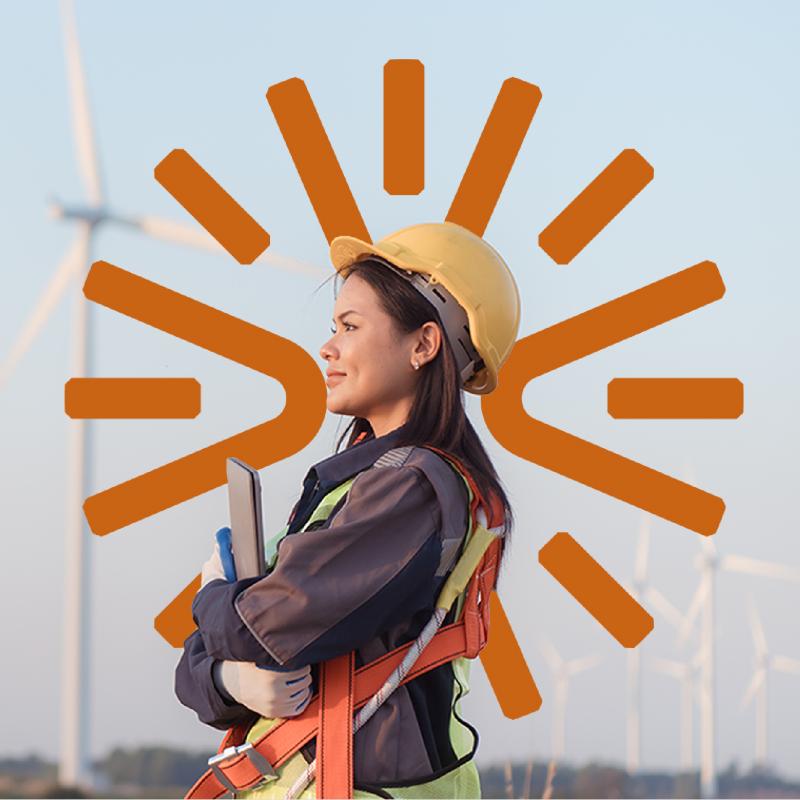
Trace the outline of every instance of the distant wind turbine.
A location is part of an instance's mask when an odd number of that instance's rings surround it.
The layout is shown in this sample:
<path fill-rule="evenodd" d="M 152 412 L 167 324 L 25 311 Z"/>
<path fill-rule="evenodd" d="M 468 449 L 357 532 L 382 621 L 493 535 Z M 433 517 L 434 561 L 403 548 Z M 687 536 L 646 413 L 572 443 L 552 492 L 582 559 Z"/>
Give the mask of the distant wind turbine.
<path fill-rule="evenodd" d="M 72 377 L 90 377 L 93 372 L 93 350 L 94 330 L 93 305 L 82 296 L 82 286 L 92 257 L 94 237 L 99 226 L 107 224 L 123 225 L 155 238 L 224 253 L 223 248 L 204 231 L 150 216 L 131 217 L 112 212 L 108 207 L 91 118 L 85 76 L 82 68 L 72 0 L 61 0 L 66 62 L 76 156 L 87 199 L 87 204 L 65 205 L 53 200 L 50 205 L 51 217 L 75 221 L 77 234 L 40 296 L 32 312 L 20 330 L 0 368 L 0 391 L 4 387 L 69 287 L 75 287 L 75 307 L 72 332 L 73 358 Z M 66 516 L 64 615 L 59 781 L 62 785 L 92 787 L 92 779 L 88 761 L 90 746 L 89 718 L 90 698 L 89 686 L 91 547 L 91 533 L 85 520 L 82 505 L 93 484 L 93 426 L 91 420 L 73 419 L 70 423 L 68 506 Z M 327 277 L 328 271 L 266 251 L 254 263 L 264 262 L 280 268 L 320 278 Z"/>
<path fill-rule="evenodd" d="M 716 639 L 716 574 L 718 570 L 743 573 L 800 582 L 800 570 L 781 564 L 777 564 L 737 555 L 718 556 L 713 539 L 705 538 L 701 544 L 701 551 L 694 560 L 694 565 L 701 571 L 701 579 L 685 618 L 680 636 L 684 641 L 698 614 L 702 609 L 702 650 L 705 655 L 701 677 L 700 731 L 701 739 L 701 756 L 700 761 L 701 793 L 702 797 L 716 797 L 717 791 L 716 768 L 716 666 L 715 661 Z"/>
<path fill-rule="evenodd" d="M 755 696 L 756 702 L 756 754 L 755 761 L 758 766 L 766 766 L 768 762 L 768 695 L 769 673 L 771 669 L 800 675 L 800 661 L 782 656 L 774 656 L 769 653 L 762 623 L 751 593 L 748 598 L 748 616 L 755 649 L 755 670 L 751 681 L 746 690 L 741 702 L 742 709 L 748 706 Z"/>
<path fill-rule="evenodd" d="M 554 677 L 555 683 L 555 696 L 552 729 L 552 757 L 557 763 L 563 755 L 565 750 L 565 728 L 567 693 L 570 678 L 595 666 L 600 663 L 602 659 L 596 655 L 564 661 L 552 643 L 542 639 L 540 647 Z"/>

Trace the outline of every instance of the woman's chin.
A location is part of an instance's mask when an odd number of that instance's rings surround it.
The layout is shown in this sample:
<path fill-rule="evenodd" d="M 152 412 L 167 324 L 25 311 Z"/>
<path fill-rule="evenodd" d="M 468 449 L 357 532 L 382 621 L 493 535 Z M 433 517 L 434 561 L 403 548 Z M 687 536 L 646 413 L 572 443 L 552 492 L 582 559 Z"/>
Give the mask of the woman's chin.
<path fill-rule="evenodd" d="M 336 397 L 335 391 L 329 393 L 326 400 L 327 408 L 331 413 L 343 416 L 350 416 L 354 417 L 361 416 L 361 409 L 343 398 Z"/>
<path fill-rule="evenodd" d="M 334 391 L 329 391 L 328 395 L 326 399 L 327 409 L 332 413 L 343 415 L 349 414 L 348 405 L 345 401 L 340 398 L 336 397 L 335 389 Z"/>

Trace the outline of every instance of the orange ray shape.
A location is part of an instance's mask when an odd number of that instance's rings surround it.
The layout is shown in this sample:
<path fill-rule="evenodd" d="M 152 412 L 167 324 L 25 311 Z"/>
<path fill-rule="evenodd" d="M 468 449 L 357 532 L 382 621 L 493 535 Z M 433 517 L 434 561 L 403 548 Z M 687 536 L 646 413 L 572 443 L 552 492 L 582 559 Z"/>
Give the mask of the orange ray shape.
<path fill-rule="evenodd" d="M 524 355 L 526 366 L 524 373 L 514 369 L 517 378 L 524 378 L 525 382 L 571 363 L 600 350 L 663 324 L 720 299 L 725 294 L 725 287 L 716 265 L 708 260 L 687 268 L 553 325 L 516 342 L 510 359 Z M 486 397 L 495 397 L 496 392 Z"/>
<path fill-rule="evenodd" d="M 722 499 L 529 416 L 523 407 L 522 394 L 527 383 L 534 378 L 719 299 L 726 289 L 713 262 L 702 262 L 518 341 L 500 372 L 497 390 L 482 397 L 482 411 L 488 427 L 499 443 L 517 456 L 706 536 L 716 532 L 725 509 Z"/>
<path fill-rule="evenodd" d="M 653 629 L 654 623 L 652 616 L 612 578 L 610 574 L 567 532 L 559 532 L 539 550 L 539 563 L 625 648 L 635 648 Z"/>
<path fill-rule="evenodd" d="M 284 410 L 277 417 L 89 497 L 83 507 L 90 527 L 95 534 L 104 535 L 200 495 L 226 483 L 226 458 L 236 457 L 259 469 L 292 455 L 312 441 L 322 424 L 326 408 L 326 389 L 319 367 L 306 351 L 291 341 L 103 261 L 93 263 L 82 289 L 86 298 L 280 381 L 287 395 Z"/>
<path fill-rule="evenodd" d="M 201 386 L 195 378 L 73 378 L 65 383 L 65 410 L 68 416 L 75 419 L 141 419 L 196 418 L 201 411 Z"/>
<path fill-rule="evenodd" d="M 625 149 L 539 234 L 539 245 L 558 264 L 567 264 L 597 236 L 653 178 L 654 172 L 652 167 L 635 149 Z"/>
<path fill-rule="evenodd" d="M 484 669 L 497 699 L 505 716 L 511 719 L 516 719 L 538 710 L 542 704 L 542 699 L 503 607 L 497 591 L 492 591 L 490 595 L 490 618 L 491 622 L 490 635 L 484 648 L 479 655 Z"/>
<path fill-rule="evenodd" d="M 154 619 L 154 628 L 173 648 L 183 648 L 185 641 L 196 628 L 191 609 L 194 598 L 201 586 L 201 575 L 199 572 L 184 588 Z"/>
<path fill-rule="evenodd" d="M 418 59 L 393 59 L 386 62 L 383 73 L 384 89 L 383 118 L 383 148 L 384 190 L 391 195 L 417 195 L 424 189 L 424 65 Z"/>
<path fill-rule="evenodd" d="M 299 78 L 293 78 L 271 86 L 265 94 L 311 204 L 328 242 L 338 235 L 351 235 L 371 244 L 367 229 L 305 83 Z"/>
<path fill-rule="evenodd" d="M 607 384 L 607 404 L 609 416 L 619 419 L 736 419 L 743 414 L 743 384 L 738 378 L 615 378 Z"/>
<path fill-rule="evenodd" d="M 542 93 L 537 86 L 513 77 L 505 80 L 497 97 L 451 205 L 446 216 L 446 221 L 460 224 L 479 236 L 483 235 L 540 101 Z"/>
<path fill-rule="evenodd" d="M 193 158 L 185 149 L 174 149 L 154 168 L 154 177 L 195 220 L 225 248 L 227 252 L 243 265 L 251 264 L 271 244 L 269 235 L 216 181 Z"/>

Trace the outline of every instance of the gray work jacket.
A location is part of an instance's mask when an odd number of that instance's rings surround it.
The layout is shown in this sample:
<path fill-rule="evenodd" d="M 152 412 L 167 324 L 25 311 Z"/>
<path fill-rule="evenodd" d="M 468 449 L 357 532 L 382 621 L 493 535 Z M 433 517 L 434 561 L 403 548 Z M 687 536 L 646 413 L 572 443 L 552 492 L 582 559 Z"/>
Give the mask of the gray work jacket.
<path fill-rule="evenodd" d="M 180 702 L 196 711 L 200 721 L 220 729 L 258 719 L 256 714 L 242 705 L 227 701 L 214 683 L 212 672 L 216 659 L 246 660 L 281 670 L 312 664 L 312 690 L 317 691 L 318 663 L 355 650 L 357 668 L 416 638 L 432 615 L 438 594 L 460 552 L 468 526 L 468 494 L 463 480 L 444 458 L 423 447 L 407 447 L 387 467 L 373 464 L 395 446 L 403 431 L 403 426 L 383 436 L 367 439 L 316 464 L 307 474 L 301 498 L 293 510 L 287 534 L 279 543 L 277 560 L 267 576 L 236 581 L 212 580 L 196 595 L 191 609 L 198 629 L 187 638 L 175 675 L 175 690 Z M 398 688 L 354 737 L 354 782 L 366 787 L 411 784 L 431 780 L 455 767 L 458 760 L 450 743 L 449 728 L 455 675 L 448 662 Z M 330 490 L 355 475 L 352 486 L 326 519 L 301 530 L 322 498 Z M 316 756 L 314 739 L 302 749 L 309 761 Z M 444 620 L 445 625 L 455 621 L 455 606 Z"/>

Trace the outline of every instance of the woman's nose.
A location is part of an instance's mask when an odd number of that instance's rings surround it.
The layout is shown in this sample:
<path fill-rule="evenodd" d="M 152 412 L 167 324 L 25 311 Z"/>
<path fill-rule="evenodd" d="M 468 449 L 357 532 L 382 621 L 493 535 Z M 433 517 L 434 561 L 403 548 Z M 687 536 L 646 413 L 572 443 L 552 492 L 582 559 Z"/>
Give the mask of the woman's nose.
<path fill-rule="evenodd" d="M 322 345 L 319 351 L 320 355 L 323 360 L 327 361 L 333 354 L 333 349 L 331 343 L 334 337 L 332 337 Z"/>

